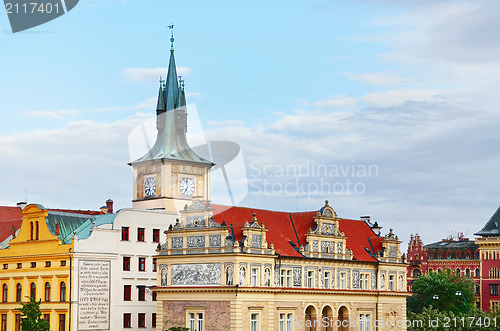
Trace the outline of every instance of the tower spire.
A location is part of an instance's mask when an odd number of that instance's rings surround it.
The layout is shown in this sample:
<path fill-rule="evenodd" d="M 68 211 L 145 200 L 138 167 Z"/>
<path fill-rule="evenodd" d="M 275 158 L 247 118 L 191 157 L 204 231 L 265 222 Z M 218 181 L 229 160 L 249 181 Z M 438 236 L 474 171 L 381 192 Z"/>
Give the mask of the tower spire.
<path fill-rule="evenodd" d="M 174 44 L 174 38 L 173 31 L 174 25 L 173 23 L 167 27 L 171 30 L 171 36 L 170 40 L 171 44 L 171 51 L 175 50 L 174 49 L 173 42 Z"/>

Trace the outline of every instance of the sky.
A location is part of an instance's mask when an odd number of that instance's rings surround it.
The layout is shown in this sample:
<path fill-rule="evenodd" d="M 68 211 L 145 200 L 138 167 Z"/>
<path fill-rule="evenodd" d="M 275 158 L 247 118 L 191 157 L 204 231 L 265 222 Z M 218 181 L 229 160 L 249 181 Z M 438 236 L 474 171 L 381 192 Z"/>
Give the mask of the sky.
<path fill-rule="evenodd" d="M 462 232 L 472 239 L 499 206 L 500 127 L 500 39 L 499 2 L 495 0 L 457 0 L 247 1 L 219 1 L 81 0 L 75 8 L 55 20 L 23 32 L 12 33 L 6 13 L 0 11 L 0 205 L 11 206 L 24 200 L 51 208 L 98 209 L 109 198 L 114 199 L 116 209 L 132 207 L 132 169 L 126 164 L 142 153 L 148 139 L 155 139 L 154 116 L 160 76 L 165 77 L 170 50 L 170 24 L 174 23 L 175 55 L 179 74 L 185 80 L 189 115 L 188 135 L 193 148 L 211 142 L 224 142 L 211 150 L 219 172 L 212 175 L 212 202 L 228 204 L 228 186 L 237 205 L 265 209 L 291 211 L 318 210 L 327 199 L 340 217 L 357 219 L 369 215 L 382 226 L 384 235 L 391 227 L 405 245 L 411 234 L 419 233 L 426 244 Z M 219 176 L 223 165 L 229 175 L 228 185 Z"/>

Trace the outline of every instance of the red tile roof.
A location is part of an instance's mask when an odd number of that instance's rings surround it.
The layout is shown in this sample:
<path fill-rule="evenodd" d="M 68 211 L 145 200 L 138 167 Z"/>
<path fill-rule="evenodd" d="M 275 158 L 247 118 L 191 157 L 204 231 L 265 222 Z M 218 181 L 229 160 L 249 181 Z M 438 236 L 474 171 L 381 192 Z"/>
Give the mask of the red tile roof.
<path fill-rule="evenodd" d="M 242 229 L 246 221 L 251 222 L 254 213 L 255 213 L 259 223 L 263 223 L 268 230 L 267 235 L 267 241 L 274 244 L 277 254 L 284 256 L 301 257 L 302 255 L 294 249 L 290 242 L 292 242 L 298 247 L 306 245 L 306 234 L 309 229 L 314 229 L 315 225 L 314 218 L 318 211 L 301 212 L 287 213 L 289 212 L 273 211 L 243 207 L 231 207 L 219 205 L 211 205 L 214 209 L 214 220 L 219 223 L 225 221 L 228 226 L 232 225 L 235 237 L 240 243 L 243 238 Z M 347 248 L 352 249 L 355 260 L 376 262 L 376 261 L 365 249 L 380 251 L 382 238 L 377 236 L 364 221 L 345 219 L 340 219 L 340 230 L 348 237 L 347 242 Z M 299 240 L 300 244 L 296 241 Z"/>
<path fill-rule="evenodd" d="M 90 215 L 98 215 L 105 214 L 101 211 L 83 210 L 79 210 L 63 209 L 54 209 L 50 208 L 49 210 L 51 211 L 62 212 L 72 213 Z"/>
<path fill-rule="evenodd" d="M 9 237 L 12 233 L 12 226 L 14 225 L 16 232 L 21 226 L 23 218 L 20 207 L 12 207 L 0 206 L 0 242 L 2 242 Z"/>

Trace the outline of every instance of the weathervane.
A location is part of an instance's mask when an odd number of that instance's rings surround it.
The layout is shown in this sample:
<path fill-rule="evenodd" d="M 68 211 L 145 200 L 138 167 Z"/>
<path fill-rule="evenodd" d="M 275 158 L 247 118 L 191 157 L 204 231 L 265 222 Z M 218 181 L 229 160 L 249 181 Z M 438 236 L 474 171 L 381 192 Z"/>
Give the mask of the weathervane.
<path fill-rule="evenodd" d="M 171 45 L 171 50 L 173 51 L 174 49 L 173 44 L 174 40 L 173 31 L 174 25 L 173 23 L 167 27 L 171 30 L 171 39 L 170 37 Z"/>

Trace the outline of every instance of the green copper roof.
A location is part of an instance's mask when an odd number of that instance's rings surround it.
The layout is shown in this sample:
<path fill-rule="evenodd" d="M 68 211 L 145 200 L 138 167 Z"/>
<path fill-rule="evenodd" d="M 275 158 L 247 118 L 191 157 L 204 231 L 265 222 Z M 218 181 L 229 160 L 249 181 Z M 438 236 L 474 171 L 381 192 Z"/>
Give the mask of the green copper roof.
<path fill-rule="evenodd" d="M 160 84 L 157 107 L 157 128 L 158 132 L 156 141 L 154 145 L 146 155 L 132 162 L 132 164 L 147 161 L 165 159 L 184 161 L 208 164 L 212 165 L 212 162 L 201 157 L 192 150 L 188 145 L 186 136 L 187 128 L 187 119 L 186 102 L 183 84 L 180 86 L 178 81 L 173 48 L 170 52 L 169 66 L 166 79 L 165 88 Z"/>
<path fill-rule="evenodd" d="M 475 233 L 475 235 L 484 236 L 488 237 L 491 236 L 500 236 L 500 207 L 499 207 L 489 220 L 479 232 Z"/>
<path fill-rule="evenodd" d="M 60 235 L 57 237 L 61 239 L 63 244 L 67 244 L 71 243 L 71 239 L 75 234 L 78 239 L 87 239 L 91 234 L 93 225 L 98 226 L 104 224 L 112 224 L 117 214 L 90 215 L 57 211 L 50 211 L 46 219 L 46 223 L 50 232 L 55 235 L 56 233 L 56 225 L 59 220 Z"/>

